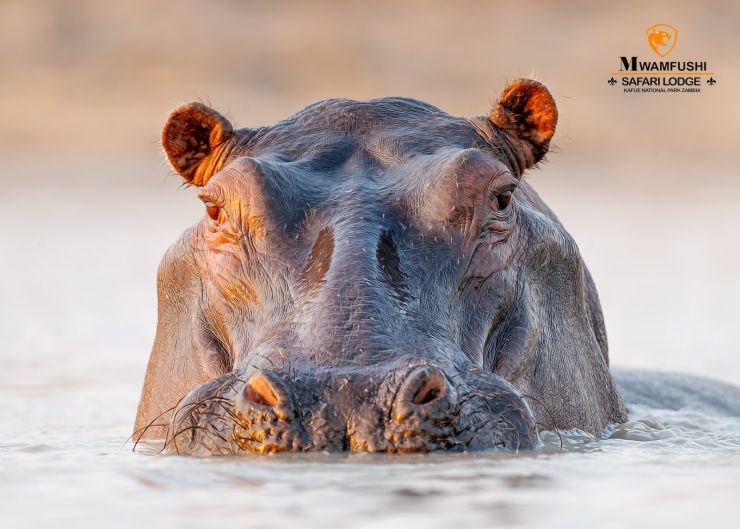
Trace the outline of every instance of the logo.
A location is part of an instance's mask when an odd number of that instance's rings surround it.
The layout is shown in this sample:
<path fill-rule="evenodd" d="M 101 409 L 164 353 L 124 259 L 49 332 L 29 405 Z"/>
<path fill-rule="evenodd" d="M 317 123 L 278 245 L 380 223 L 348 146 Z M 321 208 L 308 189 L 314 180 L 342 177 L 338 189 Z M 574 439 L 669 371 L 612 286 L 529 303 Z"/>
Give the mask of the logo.
<path fill-rule="evenodd" d="M 646 31 L 648 45 L 660 60 L 655 60 L 654 56 L 644 59 L 636 54 L 626 54 L 618 56 L 618 70 L 609 72 L 608 86 L 622 86 L 624 93 L 700 93 L 705 86 L 712 87 L 717 83 L 715 72 L 711 71 L 705 58 L 687 57 L 673 57 L 669 60 L 664 60 L 676 47 L 678 31 L 675 27 L 662 23 L 650 26 Z"/>
<path fill-rule="evenodd" d="M 674 27 L 667 24 L 655 24 L 646 30 L 648 43 L 649 45 L 656 54 L 661 57 L 666 57 L 674 48 L 676 44 L 678 32 Z"/>

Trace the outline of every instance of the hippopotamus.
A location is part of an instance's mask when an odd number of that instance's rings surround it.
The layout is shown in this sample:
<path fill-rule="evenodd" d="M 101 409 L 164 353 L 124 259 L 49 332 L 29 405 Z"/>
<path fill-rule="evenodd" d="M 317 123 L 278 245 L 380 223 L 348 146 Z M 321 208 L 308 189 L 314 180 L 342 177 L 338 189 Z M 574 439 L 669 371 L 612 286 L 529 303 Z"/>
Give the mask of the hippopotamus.
<path fill-rule="evenodd" d="M 203 203 L 203 217 L 166 251 L 158 272 L 158 324 L 135 423 L 136 439 L 164 439 L 164 447 L 186 455 L 321 451 L 413 452 L 475 450 L 527 450 L 538 445 L 538 431 L 577 428 L 598 436 L 608 424 L 626 421 L 625 406 L 610 373 L 607 338 L 597 290 L 574 240 L 524 177 L 547 153 L 559 118 L 555 102 L 545 85 L 527 78 L 509 83 L 486 115 L 459 118 L 413 98 L 389 97 L 365 101 L 333 99 L 318 102 L 271 126 L 236 129 L 223 115 L 201 103 L 189 103 L 171 112 L 162 131 L 163 148 L 172 166 Z"/>

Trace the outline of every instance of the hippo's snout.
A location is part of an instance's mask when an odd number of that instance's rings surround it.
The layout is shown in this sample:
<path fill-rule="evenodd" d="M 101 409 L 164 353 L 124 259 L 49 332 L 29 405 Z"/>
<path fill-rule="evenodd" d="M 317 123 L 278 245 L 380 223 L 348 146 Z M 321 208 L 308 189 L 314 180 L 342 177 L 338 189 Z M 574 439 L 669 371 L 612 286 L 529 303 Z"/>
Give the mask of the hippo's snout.
<path fill-rule="evenodd" d="M 199 386 L 180 403 L 171 420 L 166 443 L 167 450 L 196 455 L 320 451 L 421 452 L 437 450 L 502 449 L 514 451 L 531 448 L 537 441 L 534 418 L 518 392 L 500 377 L 473 369 L 465 372 L 450 372 L 431 365 L 419 365 L 407 370 L 400 376 L 395 373 L 377 376 L 355 373 L 331 372 L 305 376 L 273 370 L 260 370 L 243 379 L 235 372 Z"/>

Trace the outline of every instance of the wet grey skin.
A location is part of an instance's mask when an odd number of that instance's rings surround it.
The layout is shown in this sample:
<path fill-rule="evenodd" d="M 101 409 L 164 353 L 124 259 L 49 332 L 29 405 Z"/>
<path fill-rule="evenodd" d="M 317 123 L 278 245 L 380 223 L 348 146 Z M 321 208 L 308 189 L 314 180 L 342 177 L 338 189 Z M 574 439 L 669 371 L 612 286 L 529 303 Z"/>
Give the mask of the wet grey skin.
<path fill-rule="evenodd" d="M 626 421 L 625 409 L 609 371 L 606 335 L 597 292 L 574 241 L 522 175 L 545 156 L 557 122 L 556 104 L 543 84 L 525 78 L 507 86 L 487 116 L 460 119 L 412 98 L 386 98 L 362 102 L 336 99 L 319 102 L 270 127 L 234 129 L 225 117 L 197 102 L 175 109 L 164 126 L 163 145 L 170 162 L 186 183 L 198 187 L 205 215 L 167 251 L 158 274 L 159 321 L 135 425 L 135 439 L 164 439 L 165 450 L 194 455 L 319 451 L 411 452 L 477 450 L 528 450 L 538 443 L 538 429 L 578 428 L 598 435 L 608 423 Z"/>

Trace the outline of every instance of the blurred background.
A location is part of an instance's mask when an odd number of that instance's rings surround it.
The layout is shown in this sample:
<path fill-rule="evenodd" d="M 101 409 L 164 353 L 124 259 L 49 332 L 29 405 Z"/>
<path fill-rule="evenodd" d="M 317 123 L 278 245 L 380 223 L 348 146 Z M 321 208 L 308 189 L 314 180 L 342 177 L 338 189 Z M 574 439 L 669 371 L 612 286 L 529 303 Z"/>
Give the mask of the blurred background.
<path fill-rule="evenodd" d="M 123 424 L 132 423 L 156 323 L 155 275 L 160 256 L 179 233 L 202 217 L 202 206 L 165 164 L 158 137 L 167 112 L 183 102 L 199 100 L 209 103 L 241 127 L 270 124 L 315 101 L 333 96 L 362 99 L 391 95 L 415 96 L 458 116 L 484 114 L 508 80 L 531 75 L 547 84 L 557 100 L 561 119 L 547 163 L 527 176 L 575 237 L 599 287 L 609 335 L 613 365 L 693 372 L 740 383 L 738 301 L 740 294 L 738 143 L 740 136 L 739 2 L 614 2 L 372 1 L 302 2 L 234 1 L 49 1 L 3 0 L 0 4 L 0 216 L 3 228 L 0 237 L 0 337 L 0 387 L 30 399 L 79 393 L 105 382 L 106 392 L 91 392 Z M 718 83 L 697 94 L 628 94 L 606 83 L 622 55 L 652 59 L 644 29 L 656 23 L 669 23 L 680 31 L 671 59 L 706 60 Z"/>

